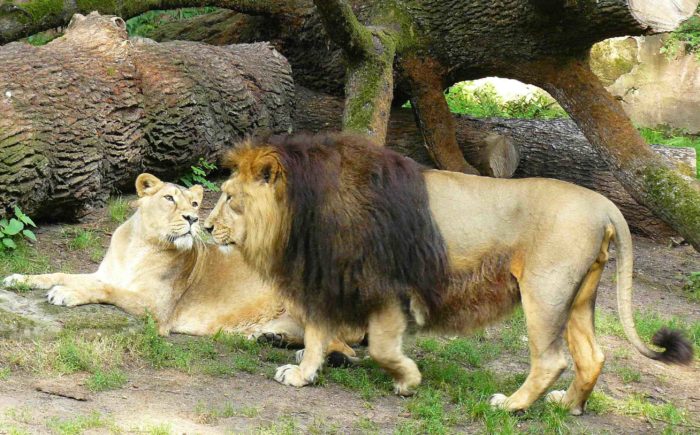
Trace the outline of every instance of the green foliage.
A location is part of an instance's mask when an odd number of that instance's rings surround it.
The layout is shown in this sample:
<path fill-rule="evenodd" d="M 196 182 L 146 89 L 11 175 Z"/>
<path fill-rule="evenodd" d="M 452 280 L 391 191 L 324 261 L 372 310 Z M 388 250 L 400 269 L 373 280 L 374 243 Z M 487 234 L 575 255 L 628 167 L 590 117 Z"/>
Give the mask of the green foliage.
<path fill-rule="evenodd" d="M 523 118 L 530 119 L 551 119 L 564 118 L 568 116 L 564 110 L 548 95 L 541 91 L 529 96 L 524 96 L 518 99 L 506 102 L 500 97 L 493 85 L 489 84 L 479 87 L 473 87 L 471 82 L 460 82 L 449 88 L 446 93 L 446 99 L 451 112 L 478 117 Z"/>
<path fill-rule="evenodd" d="M 682 51 L 689 53 L 695 53 L 698 60 L 700 61 L 700 9 L 691 17 L 675 30 L 671 32 L 659 51 L 664 54 L 669 58 L 674 58 Z"/>
<path fill-rule="evenodd" d="M 23 239 L 34 242 L 36 238 L 35 234 L 28 227 L 37 227 L 30 217 L 24 214 L 19 207 L 15 206 L 14 209 L 14 217 L 4 218 L 0 219 L 0 251 L 18 249 L 17 241 Z"/>
<path fill-rule="evenodd" d="M 669 128 L 670 127 L 660 126 L 656 128 L 640 127 L 639 131 L 642 137 L 650 144 L 659 144 L 676 147 L 680 147 L 695 148 L 698 161 L 696 163 L 697 177 L 700 178 L 700 135 L 692 135 L 682 130 Z"/>
<path fill-rule="evenodd" d="M 203 7 L 201 8 L 185 8 L 169 10 L 152 10 L 127 20 L 127 31 L 130 36 L 136 36 L 149 37 L 153 31 L 163 24 L 168 22 L 186 20 L 201 15 L 217 12 L 219 9 L 215 7 Z"/>
<path fill-rule="evenodd" d="M 218 192 L 219 188 L 216 184 L 210 181 L 206 178 L 209 174 L 216 170 L 217 166 L 213 163 L 207 161 L 203 158 L 199 158 L 198 165 L 191 166 L 191 172 L 180 178 L 180 181 L 187 187 L 191 187 L 195 184 L 200 184 L 211 191 Z"/>
<path fill-rule="evenodd" d="M 691 272 L 688 276 L 684 285 L 683 290 L 686 291 L 689 298 L 698 302 L 700 302 L 700 272 Z"/>

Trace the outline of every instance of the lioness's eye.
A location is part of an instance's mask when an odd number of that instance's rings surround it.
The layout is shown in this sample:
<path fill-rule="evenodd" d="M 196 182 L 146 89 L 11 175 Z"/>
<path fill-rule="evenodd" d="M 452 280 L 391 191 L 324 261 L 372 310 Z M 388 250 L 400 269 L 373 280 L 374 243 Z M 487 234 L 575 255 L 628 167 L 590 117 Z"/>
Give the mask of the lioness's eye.
<path fill-rule="evenodd" d="M 174 197 L 170 195 L 165 195 L 164 198 L 169 201 L 174 202 Z"/>
<path fill-rule="evenodd" d="M 192 206 L 194 207 L 198 207 L 199 203 L 198 205 L 198 202 L 194 201 L 196 202 L 192 202 Z"/>

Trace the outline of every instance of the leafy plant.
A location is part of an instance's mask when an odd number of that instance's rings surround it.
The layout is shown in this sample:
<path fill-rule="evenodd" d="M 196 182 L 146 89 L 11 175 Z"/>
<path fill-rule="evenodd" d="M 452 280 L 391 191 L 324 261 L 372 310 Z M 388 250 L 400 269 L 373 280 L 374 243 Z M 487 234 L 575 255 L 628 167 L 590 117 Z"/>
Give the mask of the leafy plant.
<path fill-rule="evenodd" d="M 695 53 L 698 60 L 700 61 L 700 8 L 694 15 L 680 26 L 674 31 L 670 33 L 668 38 L 667 38 L 659 51 L 664 54 L 669 58 L 675 58 L 682 49 L 687 53 Z"/>
<path fill-rule="evenodd" d="M 202 7 L 200 8 L 185 8 L 170 10 L 152 10 L 127 20 L 127 31 L 130 36 L 138 36 L 149 37 L 153 31 L 157 29 L 162 24 L 173 21 L 180 21 L 192 18 L 200 15 L 212 13 L 220 10 L 215 7 Z"/>
<path fill-rule="evenodd" d="M 180 178 L 180 180 L 186 187 L 190 187 L 195 184 L 199 184 L 212 191 L 218 192 L 219 190 L 217 185 L 206 178 L 209 174 L 216 170 L 217 166 L 203 158 L 199 158 L 198 165 L 191 166 L 191 172 Z"/>
<path fill-rule="evenodd" d="M 23 238 L 32 241 L 36 241 L 36 236 L 29 228 L 29 226 L 37 228 L 35 224 L 30 217 L 23 213 L 19 207 L 15 206 L 14 209 L 14 217 L 0 219 L 0 250 L 10 249 L 13 250 L 17 248 L 16 240 Z"/>

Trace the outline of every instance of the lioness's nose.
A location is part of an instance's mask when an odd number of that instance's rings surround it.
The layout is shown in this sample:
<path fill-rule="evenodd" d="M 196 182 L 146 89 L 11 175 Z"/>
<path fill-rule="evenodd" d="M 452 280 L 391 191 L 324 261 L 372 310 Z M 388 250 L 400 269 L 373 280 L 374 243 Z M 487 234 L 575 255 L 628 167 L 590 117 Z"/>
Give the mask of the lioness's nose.
<path fill-rule="evenodd" d="M 200 219 L 196 216 L 188 215 L 184 215 L 182 216 L 189 224 L 193 224 L 195 223 Z"/>
<path fill-rule="evenodd" d="M 214 228 L 213 225 L 207 225 L 205 224 L 204 228 L 208 233 L 212 233 Z"/>

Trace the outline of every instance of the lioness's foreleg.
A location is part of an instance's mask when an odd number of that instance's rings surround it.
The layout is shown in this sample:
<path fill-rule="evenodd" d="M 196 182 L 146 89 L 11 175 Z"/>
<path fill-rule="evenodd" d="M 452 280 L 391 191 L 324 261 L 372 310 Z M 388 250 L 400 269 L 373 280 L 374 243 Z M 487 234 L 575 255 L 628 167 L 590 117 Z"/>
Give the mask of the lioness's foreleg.
<path fill-rule="evenodd" d="M 398 303 L 375 312 L 369 317 L 368 330 L 369 343 L 368 348 L 370 356 L 383 368 L 391 374 L 395 381 L 395 393 L 404 396 L 412 395 L 414 388 L 421 383 L 421 375 L 414 361 L 404 355 L 402 348 L 402 339 L 407 325 L 405 315 Z"/>
<path fill-rule="evenodd" d="M 314 382 L 326 356 L 327 350 L 332 338 L 335 334 L 331 331 L 326 326 L 313 323 L 305 323 L 304 342 L 305 347 L 302 360 L 298 366 L 290 364 L 279 367 L 276 372 L 274 379 L 283 384 L 298 387 L 304 386 Z"/>
<path fill-rule="evenodd" d="M 52 274 L 32 275 L 23 275 L 17 274 L 7 277 L 3 282 L 4 286 L 24 285 L 37 289 L 48 290 L 47 297 L 50 303 L 57 305 L 69 306 L 73 306 L 92 303 L 104 302 L 110 292 L 110 287 L 103 282 L 94 274 L 79 274 L 53 273 Z"/>
<path fill-rule="evenodd" d="M 537 399 L 556 381 L 567 365 L 564 350 L 563 332 L 571 300 L 552 300 L 550 291 L 542 291 L 546 289 L 574 287 L 572 283 L 566 284 L 561 281 L 550 281 L 546 275 L 537 275 L 536 279 L 524 279 L 520 284 L 523 306 L 526 316 L 530 357 L 530 372 L 525 382 L 515 393 L 508 397 L 502 394 L 496 394 L 490 398 L 491 405 L 511 411 L 525 410 Z M 573 298 L 575 290 L 565 290 L 560 294 L 568 294 Z"/>

